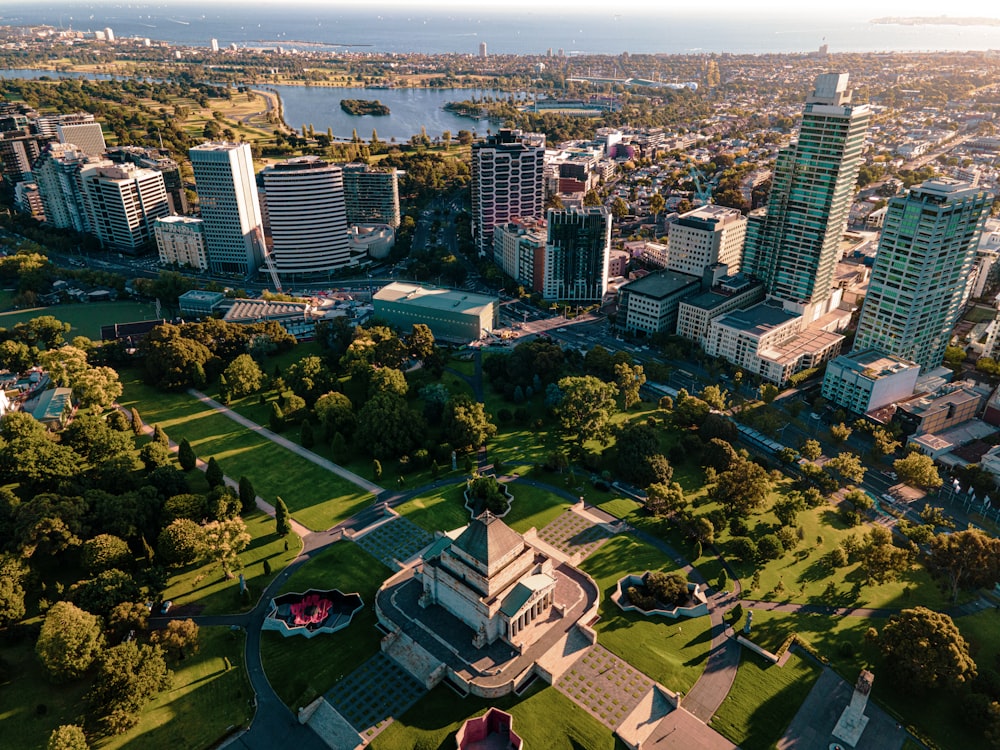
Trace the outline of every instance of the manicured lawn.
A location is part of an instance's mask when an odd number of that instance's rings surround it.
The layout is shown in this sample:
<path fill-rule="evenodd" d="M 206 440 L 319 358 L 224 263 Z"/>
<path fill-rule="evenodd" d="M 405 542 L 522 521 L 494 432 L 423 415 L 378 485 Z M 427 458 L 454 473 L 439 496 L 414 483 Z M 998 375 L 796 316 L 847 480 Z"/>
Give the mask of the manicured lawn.
<path fill-rule="evenodd" d="M 0 314 L 0 327 L 13 328 L 16 323 L 47 315 L 51 315 L 62 321 L 69 323 L 73 327 L 67 339 L 73 336 L 82 335 L 94 340 L 100 340 L 100 326 L 117 323 L 152 319 L 156 318 L 154 305 L 130 301 L 119 301 L 103 303 L 82 303 L 50 306 L 10 312 Z"/>
<path fill-rule="evenodd" d="M 569 507 L 570 503 L 561 496 L 543 489 L 517 483 L 511 483 L 509 488 L 514 498 L 509 514 L 504 519 L 507 524 L 520 533 L 524 532 L 533 527 L 540 530 Z"/>
<path fill-rule="evenodd" d="M 669 572 L 677 570 L 672 561 L 656 548 L 628 537 L 620 536 L 609 540 L 580 566 L 595 579 L 601 591 L 600 619 L 595 625 L 599 643 L 669 689 L 686 693 L 703 672 L 710 647 L 710 621 L 708 617 L 674 620 L 624 612 L 609 599 L 618 579 L 627 574 L 658 570 Z"/>
<path fill-rule="evenodd" d="M 245 634 L 222 627 L 202 627 L 200 631 L 201 647 L 199 653 L 172 665 L 174 676 L 171 688 L 157 696 L 143 712 L 139 725 L 125 735 L 94 747 L 113 749 L 121 748 L 149 750 L 174 750 L 178 748 L 208 748 L 223 737 L 228 727 L 248 724 L 252 716 L 251 706 L 252 692 L 246 678 L 243 657 Z M 231 666 L 227 671 L 226 658 Z"/>
<path fill-rule="evenodd" d="M 868 645 L 863 638 L 868 627 L 883 628 L 885 619 L 853 617 L 833 617 L 815 614 L 796 614 L 754 610 L 752 640 L 773 651 L 791 633 L 796 632 L 827 658 L 839 674 L 853 684 L 861 667 L 870 668 L 876 676 L 872 697 L 907 725 L 915 728 L 942 748 L 958 750 L 986 746 L 983 737 L 967 719 L 967 708 L 963 690 L 933 690 L 922 693 L 910 693 L 892 681 L 876 645 Z M 1000 616 L 990 610 L 971 616 L 954 620 L 969 642 L 973 657 L 982 669 L 993 667 L 994 654 L 1000 652 Z"/>
<path fill-rule="evenodd" d="M 144 709 L 138 726 L 125 735 L 94 744 L 95 748 L 158 750 L 207 748 L 220 739 L 228 726 L 247 724 L 252 714 L 248 703 L 251 693 L 243 667 L 244 636 L 223 627 L 200 629 L 200 652 L 170 666 L 175 673 L 171 688 L 158 696 Z M 0 655 L 6 667 L 0 686 L 0 747 L 40 750 L 45 747 L 51 731 L 61 724 L 81 722 L 86 703 L 84 695 L 90 684 L 89 678 L 67 685 L 54 686 L 45 678 L 30 642 L 23 641 L 15 645 L 0 647 Z M 225 670 L 225 658 L 229 659 L 232 669 Z"/>
<path fill-rule="evenodd" d="M 442 684 L 428 694 L 378 736 L 371 744 L 372 750 L 410 750 L 454 747 L 454 736 L 465 720 L 482 714 L 492 705 L 513 714 L 513 730 L 521 736 L 526 747 L 548 750 L 611 750 L 625 747 L 595 719 L 552 687 L 532 687 L 524 697 L 510 696 L 492 700 L 479 699 L 472 696 L 462 699 Z"/>
<path fill-rule="evenodd" d="M 212 615 L 247 611 L 252 608 L 261 592 L 298 554 L 302 546 L 301 541 L 294 533 L 283 539 L 276 535 L 274 519 L 262 512 L 257 511 L 243 518 L 252 537 L 251 545 L 240 556 L 249 593 L 245 598 L 240 596 L 238 579 L 226 580 L 217 564 L 190 566 L 174 573 L 161 597 L 165 600 L 172 600 L 177 614 Z M 263 563 L 266 559 L 270 563 L 272 573 L 264 575 Z M 288 551 L 284 546 L 287 539 Z"/>
<path fill-rule="evenodd" d="M 438 490 L 432 493 L 414 498 L 395 508 L 399 513 L 418 525 L 429 531 L 447 531 L 468 525 L 470 517 L 463 504 L 464 483 Z"/>
<path fill-rule="evenodd" d="M 134 374 L 123 376 L 125 392 L 119 402 L 126 407 L 137 406 L 144 423 L 160 425 L 176 441 L 186 437 L 198 455 L 205 459 L 215 456 L 224 472 L 233 479 L 249 476 L 258 494 L 272 503 L 276 495 L 282 497 L 297 520 L 313 530 L 325 529 L 356 513 L 371 501 L 371 495 L 336 475 L 260 436 L 197 401 L 186 393 L 164 393 L 143 384 Z"/>
<path fill-rule="evenodd" d="M 744 649 L 733 686 L 711 722 L 712 727 L 745 750 L 765 750 L 772 748 L 785 731 L 817 679 L 821 671 L 820 667 L 810 660 L 792 653 L 783 667 L 771 664 L 758 655 Z"/>
<path fill-rule="evenodd" d="M 358 592 L 363 599 L 364 609 L 355 615 L 350 627 L 332 634 L 323 634 L 310 639 L 299 637 L 285 638 L 275 631 L 263 632 L 261 638 L 261 655 L 268 679 L 281 699 L 293 710 L 306 705 L 379 651 L 381 633 L 375 628 L 374 593 L 392 572 L 352 542 L 343 541 L 334 545 L 296 570 L 282 588 L 282 592 L 301 592 L 311 588 L 338 588 L 346 593 Z"/>

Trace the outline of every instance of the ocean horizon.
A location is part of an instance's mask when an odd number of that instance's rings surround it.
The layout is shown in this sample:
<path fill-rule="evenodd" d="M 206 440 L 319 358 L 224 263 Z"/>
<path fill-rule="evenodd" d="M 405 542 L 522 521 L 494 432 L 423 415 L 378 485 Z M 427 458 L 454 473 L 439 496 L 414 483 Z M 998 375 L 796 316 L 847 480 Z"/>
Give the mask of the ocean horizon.
<path fill-rule="evenodd" d="M 173 44 L 208 47 L 215 38 L 221 45 L 294 47 L 297 41 L 333 50 L 372 51 L 386 53 L 476 53 L 482 41 L 493 54 L 541 54 L 562 49 L 566 55 L 638 53 L 688 54 L 705 52 L 743 54 L 804 53 L 826 44 L 831 53 L 894 51 L 940 51 L 1000 49 L 1000 26 L 908 25 L 870 23 L 879 13 L 874 8 L 870 17 L 851 17 L 847 14 L 805 18 L 798 14 L 740 15 L 707 12 L 684 14 L 670 10 L 646 11 L 630 8 L 587 13 L 503 12 L 495 10 L 416 10 L 395 8 L 321 7 L 316 5 L 242 6 L 110 4 L 68 2 L 49 4 L 17 0 L 0 8 L 0 25 L 46 25 L 85 31 L 112 28 L 117 38 L 144 37 Z"/>

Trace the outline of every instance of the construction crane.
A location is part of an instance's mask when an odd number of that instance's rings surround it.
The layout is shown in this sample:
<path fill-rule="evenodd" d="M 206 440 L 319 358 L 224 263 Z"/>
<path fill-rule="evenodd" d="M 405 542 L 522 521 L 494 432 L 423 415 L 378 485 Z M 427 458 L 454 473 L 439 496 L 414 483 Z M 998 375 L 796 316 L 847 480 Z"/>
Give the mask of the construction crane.
<path fill-rule="evenodd" d="M 694 196 L 694 203 L 698 206 L 703 206 L 711 203 L 712 197 L 713 183 L 693 164 L 689 164 L 689 174 L 695 187 Z"/>

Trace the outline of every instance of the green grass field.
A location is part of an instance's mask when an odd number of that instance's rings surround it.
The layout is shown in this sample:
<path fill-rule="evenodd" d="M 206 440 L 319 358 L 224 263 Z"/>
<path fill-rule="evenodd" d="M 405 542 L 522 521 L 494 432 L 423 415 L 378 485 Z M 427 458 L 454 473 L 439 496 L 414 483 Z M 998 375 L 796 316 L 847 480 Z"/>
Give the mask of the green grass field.
<path fill-rule="evenodd" d="M 200 629 L 200 651 L 181 662 L 169 665 L 174 672 L 172 686 L 154 699 L 143 711 L 139 725 L 126 734 L 105 740 L 92 746 L 112 750 L 168 750 L 209 747 L 221 738 L 229 726 L 247 724 L 252 714 L 249 703 L 251 692 L 242 666 L 244 635 L 220 627 Z M 89 686 L 89 679 L 55 687 L 46 679 L 30 644 L 23 643 L 0 647 L 0 656 L 6 667 L 0 686 L 0 747 L 22 750 L 44 750 L 50 734 L 58 725 L 81 722 L 86 704 L 84 695 Z M 232 668 L 224 668 L 227 657 Z"/>
<path fill-rule="evenodd" d="M 69 337 L 80 335 L 99 341 L 101 326 L 125 322 L 155 319 L 155 310 L 152 304 L 127 301 L 69 304 L 0 313 L 0 327 L 13 328 L 17 323 L 27 321 L 40 316 L 51 315 L 62 321 L 69 323 L 72 327 Z"/>
<path fill-rule="evenodd" d="M 608 541 L 580 566 L 595 579 L 601 591 L 600 618 L 595 627 L 599 643 L 650 677 L 672 690 L 686 693 L 703 672 L 710 647 L 710 621 L 707 616 L 674 620 L 622 611 L 610 598 L 618 579 L 627 574 L 658 570 L 669 572 L 677 569 L 673 562 L 656 548 L 628 537 L 619 536 Z"/>
<path fill-rule="evenodd" d="M 783 667 L 768 662 L 758 655 L 744 649 L 733 686 L 711 722 L 711 726 L 744 750 L 766 750 L 772 748 L 785 731 L 822 671 L 820 667 L 810 660 L 791 654 Z"/>
<path fill-rule="evenodd" d="M 310 639 L 302 637 L 285 637 L 274 631 L 262 633 L 261 646 L 262 661 L 269 681 L 281 699 L 294 711 L 327 691 L 338 681 L 378 651 L 381 633 L 375 628 L 374 593 L 392 572 L 352 542 L 343 541 L 332 546 L 294 572 L 282 588 L 282 592 L 301 592 L 311 588 L 338 588 L 346 593 L 358 592 L 363 599 L 364 609 L 356 615 L 349 627 L 332 634 L 323 634 Z"/>
<path fill-rule="evenodd" d="M 214 615 L 247 611 L 252 608 L 261 592 L 298 554 L 302 546 L 301 541 L 294 533 L 283 539 L 276 535 L 274 519 L 260 511 L 244 516 L 252 540 L 250 546 L 239 555 L 250 596 L 240 597 L 238 579 L 225 580 L 217 564 L 191 565 L 174 573 L 162 595 L 163 600 L 173 600 L 175 611 L 180 610 L 179 614 Z M 262 566 L 265 559 L 269 562 L 272 572 L 266 576 Z M 284 550 L 287 539 L 288 551 Z"/>
<path fill-rule="evenodd" d="M 615 750 L 626 747 L 595 719 L 552 687 L 533 687 L 523 697 L 509 696 L 492 700 L 469 697 L 462 699 L 442 684 L 428 694 L 375 738 L 371 745 L 374 750 L 407 750 L 455 747 L 454 735 L 465 720 L 481 715 L 492 705 L 513 714 L 513 730 L 520 735 L 526 747 L 548 750 Z"/>
<path fill-rule="evenodd" d="M 371 501 L 371 495 L 336 475 L 241 426 L 185 393 L 164 393 L 143 384 L 134 373 L 123 374 L 125 392 L 119 401 L 125 407 L 137 406 L 144 423 L 159 424 L 174 441 L 186 437 L 200 458 L 215 457 L 226 474 L 235 479 L 245 475 L 250 478 L 258 494 L 272 503 L 276 495 L 284 499 L 296 520 L 312 529 L 325 529 L 354 514 Z"/>

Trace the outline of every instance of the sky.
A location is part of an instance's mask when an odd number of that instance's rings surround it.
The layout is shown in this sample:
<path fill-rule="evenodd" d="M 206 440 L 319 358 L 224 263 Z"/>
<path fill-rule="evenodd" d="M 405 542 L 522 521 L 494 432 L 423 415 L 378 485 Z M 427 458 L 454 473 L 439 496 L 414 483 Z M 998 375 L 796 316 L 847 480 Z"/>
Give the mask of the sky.
<path fill-rule="evenodd" d="M 637 15 L 644 13 L 680 16 L 706 13 L 705 6 L 689 0 L 634 0 L 628 4 L 616 5 L 605 0 L 546 0 L 542 4 L 536 0 L 289 0 L 290 7 L 321 6 L 330 9 L 341 7 L 356 7 L 376 12 L 381 9 L 404 9 L 427 12 L 435 10 L 466 11 L 471 15 L 493 11 L 537 11 L 545 15 L 572 13 Z M 935 0 L 838 0 L 813 7 L 801 0 L 712 0 L 710 13 L 731 15 L 789 13 L 805 18 L 847 14 L 866 19 L 890 15 L 909 16 L 936 16 L 944 14 L 952 16 L 984 16 L 1000 18 L 1000 5 L 994 0 L 961 0 L 948 4 Z M 195 4 L 205 9 L 214 6 L 259 4 L 256 0 L 160 0 L 152 2 L 127 3 L 133 7 L 148 5 L 156 7 L 189 7 Z"/>

